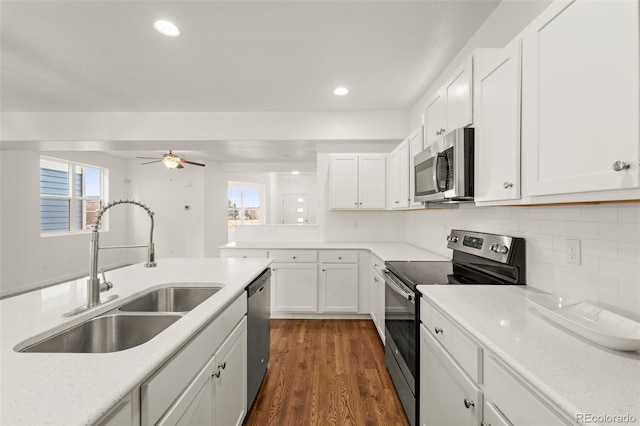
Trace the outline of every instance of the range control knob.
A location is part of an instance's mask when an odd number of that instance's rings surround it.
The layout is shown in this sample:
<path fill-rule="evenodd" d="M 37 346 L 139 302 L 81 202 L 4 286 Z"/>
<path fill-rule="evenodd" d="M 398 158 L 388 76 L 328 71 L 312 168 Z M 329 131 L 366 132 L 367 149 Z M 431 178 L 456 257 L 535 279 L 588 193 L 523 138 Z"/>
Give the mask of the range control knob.
<path fill-rule="evenodd" d="M 508 253 L 509 250 L 507 246 L 498 244 L 492 244 L 490 247 L 490 251 L 496 252 L 497 253 L 504 254 Z"/>
<path fill-rule="evenodd" d="M 454 243 L 458 241 L 460 237 L 456 236 L 450 235 L 452 236 L 447 236 L 447 238 L 446 238 L 448 242 L 452 242 Z"/>

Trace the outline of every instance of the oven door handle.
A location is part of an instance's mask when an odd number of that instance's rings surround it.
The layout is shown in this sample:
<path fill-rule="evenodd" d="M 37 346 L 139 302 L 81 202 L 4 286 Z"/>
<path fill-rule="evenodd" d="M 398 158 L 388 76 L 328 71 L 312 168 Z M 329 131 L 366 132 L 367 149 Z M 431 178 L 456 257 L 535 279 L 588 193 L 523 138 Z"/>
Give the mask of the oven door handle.
<path fill-rule="evenodd" d="M 383 270 L 386 284 L 387 282 L 390 288 L 395 292 L 404 298 L 411 303 L 415 303 L 414 298 L 415 300 L 415 295 L 411 293 L 404 290 L 395 280 L 391 275 L 388 269 Z"/>

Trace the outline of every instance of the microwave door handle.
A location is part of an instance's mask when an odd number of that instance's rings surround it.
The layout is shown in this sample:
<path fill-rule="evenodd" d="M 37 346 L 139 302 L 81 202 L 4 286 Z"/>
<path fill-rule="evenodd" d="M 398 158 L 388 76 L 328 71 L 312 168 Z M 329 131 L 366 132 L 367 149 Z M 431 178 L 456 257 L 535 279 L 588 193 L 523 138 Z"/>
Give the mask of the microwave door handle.
<path fill-rule="evenodd" d="M 440 156 L 440 153 L 436 152 L 434 156 L 434 163 L 432 171 L 433 186 L 435 190 L 435 192 L 440 192 L 440 189 L 437 177 L 438 164 Z"/>

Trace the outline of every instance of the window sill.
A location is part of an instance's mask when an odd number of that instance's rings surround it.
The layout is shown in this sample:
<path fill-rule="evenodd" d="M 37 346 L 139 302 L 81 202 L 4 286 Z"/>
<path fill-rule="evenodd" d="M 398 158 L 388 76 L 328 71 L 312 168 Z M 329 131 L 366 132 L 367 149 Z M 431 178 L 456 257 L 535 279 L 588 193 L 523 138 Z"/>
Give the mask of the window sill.
<path fill-rule="evenodd" d="M 58 232 L 42 233 L 41 232 L 40 237 L 44 238 L 53 237 L 68 236 L 79 235 L 90 234 L 94 231 L 90 230 L 82 230 L 84 231 L 62 232 Z M 101 233 L 108 232 L 108 229 L 101 229 L 99 232 Z"/>

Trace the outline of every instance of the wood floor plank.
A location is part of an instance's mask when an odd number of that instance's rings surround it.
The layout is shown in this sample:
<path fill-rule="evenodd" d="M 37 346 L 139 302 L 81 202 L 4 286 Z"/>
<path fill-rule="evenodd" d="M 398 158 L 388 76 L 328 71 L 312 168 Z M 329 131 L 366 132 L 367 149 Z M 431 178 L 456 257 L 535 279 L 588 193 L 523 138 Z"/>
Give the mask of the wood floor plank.
<path fill-rule="evenodd" d="M 279 425 L 386 425 L 405 426 L 409 424 L 385 366 L 384 349 L 371 320 L 271 320 L 271 356 L 270 365 L 254 404 L 243 423 L 248 426 Z"/>

